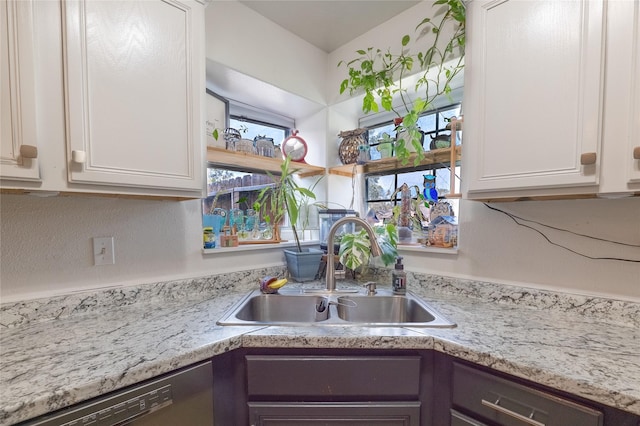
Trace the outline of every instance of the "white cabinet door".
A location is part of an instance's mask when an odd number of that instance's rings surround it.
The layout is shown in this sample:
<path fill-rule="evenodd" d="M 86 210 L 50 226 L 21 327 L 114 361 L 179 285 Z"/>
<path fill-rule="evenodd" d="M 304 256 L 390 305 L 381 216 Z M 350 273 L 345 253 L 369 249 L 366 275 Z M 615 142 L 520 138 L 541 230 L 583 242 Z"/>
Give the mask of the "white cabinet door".
<path fill-rule="evenodd" d="M 627 155 L 628 174 L 629 182 L 640 183 L 640 2 L 630 2 L 631 10 L 629 10 L 630 14 L 633 18 L 631 27 L 632 33 L 632 49 L 631 56 L 633 59 L 632 69 L 631 100 L 628 146 Z"/>
<path fill-rule="evenodd" d="M 1 60 L 0 81 L 1 104 L 0 137 L 0 177 L 19 180 L 39 180 L 40 176 L 37 154 L 34 71 L 33 10 L 31 1 L 6 0 L 0 3 L 0 56 Z"/>
<path fill-rule="evenodd" d="M 68 0 L 63 3 L 64 32 L 68 178 L 71 183 L 77 183 L 184 190 L 202 192 L 204 187 L 204 125 L 201 105 L 204 94 L 204 5 L 192 0 L 147 0 L 133 1 Z"/>
<path fill-rule="evenodd" d="M 603 145 L 602 170 L 599 191 L 601 196 L 615 197 L 636 193 L 640 194 L 640 159 L 635 159 L 633 154 L 640 157 L 640 32 L 639 24 L 640 3 L 626 0 L 608 0 L 607 5 L 607 23 L 604 106 L 603 127 Z"/>
<path fill-rule="evenodd" d="M 467 53 L 465 69 L 465 144 L 463 156 L 467 175 L 466 187 L 469 198 L 483 198 L 474 193 L 481 192 L 595 186 L 599 181 L 602 80 L 602 66 L 604 57 L 603 38 L 605 21 L 602 0 L 490 0 L 468 2 Z M 580 159 L 594 161 L 589 165 L 582 165 Z"/>

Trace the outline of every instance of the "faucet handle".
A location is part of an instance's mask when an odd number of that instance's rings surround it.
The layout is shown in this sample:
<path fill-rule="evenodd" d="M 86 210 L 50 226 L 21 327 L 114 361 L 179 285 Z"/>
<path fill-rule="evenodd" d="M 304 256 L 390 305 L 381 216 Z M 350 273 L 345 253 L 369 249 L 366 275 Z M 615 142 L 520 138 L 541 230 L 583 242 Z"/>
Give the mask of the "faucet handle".
<path fill-rule="evenodd" d="M 363 287 L 367 288 L 367 295 L 371 296 L 376 294 L 377 293 L 376 288 L 377 285 L 376 282 L 371 281 L 364 284 L 363 283 Z"/>

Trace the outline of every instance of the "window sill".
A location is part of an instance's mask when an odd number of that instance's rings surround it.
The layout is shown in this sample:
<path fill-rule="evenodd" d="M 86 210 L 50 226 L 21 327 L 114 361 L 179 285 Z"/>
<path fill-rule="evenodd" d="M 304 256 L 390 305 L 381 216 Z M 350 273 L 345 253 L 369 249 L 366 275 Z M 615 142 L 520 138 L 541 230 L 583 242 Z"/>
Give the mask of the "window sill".
<path fill-rule="evenodd" d="M 457 247 L 453 248 L 446 248 L 427 246 L 417 245 L 406 245 L 398 244 L 398 252 L 410 252 L 431 253 L 449 255 L 457 255 L 459 250 Z"/>
<path fill-rule="evenodd" d="M 202 249 L 202 253 L 206 255 L 235 252 L 253 251 L 273 249 L 282 248 L 282 249 L 294 247 L 296 246 L 294 239 L 286 242 L 270 244 L 252 244 L 242 245 L 235 247 L 224 247 L 209 249 Z M 300 241 L 301 246 L 319 246 L 320 242 L 319 240 Z"/>

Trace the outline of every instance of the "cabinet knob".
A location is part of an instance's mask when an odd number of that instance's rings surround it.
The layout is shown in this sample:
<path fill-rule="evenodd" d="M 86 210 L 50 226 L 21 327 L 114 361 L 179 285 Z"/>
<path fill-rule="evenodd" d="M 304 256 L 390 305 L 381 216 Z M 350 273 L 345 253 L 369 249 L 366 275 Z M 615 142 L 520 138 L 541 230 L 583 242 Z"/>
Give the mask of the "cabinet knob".
<path fill-rule="evenodd" d="M 633 158 L 636 160 L 640 160 L 640 146 L 636 146 L 633 150 Z"/>
<path fill-rule="evenodd" d="M 38 151 L 36 146 L 30 145 L 21 145 L 20 148 L 20 156 L 24 158 L 28 158 L 32 159 L 37 158 L 38 155 Z"/>
<path fill-rule="evenodd" d="M 86 162 L 86 151 L 74 150 L 72 152 L 72 160 L 74 163 L 83 164 Z"/>
<path fill-rule="evenodd" d="M 596 163 L 597 155 L 595 152 L 590 152 L 588 153 L 583 153 L 580 158 L 580 161 L 581 165 L 592 165 Z"/>

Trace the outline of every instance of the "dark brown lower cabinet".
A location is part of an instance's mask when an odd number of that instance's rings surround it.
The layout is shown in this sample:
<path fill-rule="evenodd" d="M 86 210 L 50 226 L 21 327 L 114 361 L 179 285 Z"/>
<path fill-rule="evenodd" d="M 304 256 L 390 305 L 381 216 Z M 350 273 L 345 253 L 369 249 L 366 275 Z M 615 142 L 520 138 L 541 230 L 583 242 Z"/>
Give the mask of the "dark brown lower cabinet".
<path fill-rule="evenodd" d="M 317 425 L 332 426 L 431 426 L 431 388 L 432 380 L 431 351 L 319 350 L 273 350 L 243 349 L 224 356 L 221 365 L 214 362 L 215 404 L 216 425 L 287 426 Z"/>
<path fill-rule="evenodd" d="M 464 415 L 455 410 L 451 409 L 450 411 L 451 417 L 450 426 L 487 426 L 486 424 Z"/>
<path fill-rule="evenodd" d="M 433 357 L 434 379 L 433 426 L 630 426 L 640 426 L 640 416 L 636 415 L 517 377 L 465 361 L 437 352 Z"/>
<path fill-rule="evenodd" d="M 421 357 L 417 355 L 384 356 L 368 354 L 351 355 L 246 355 L 249 418 L 251 426 L 271 426 L 316 425 L 336 426 L 349 425 L 420 426 L 420 381 Z"/>
<path fill-rule="evenodd" d="M 477 420 L 476 425 L 482 425 L 481 420 L 486 419 L 499 426 L 566 426 L 570 425 L 583 426 L 603 426 L 603 413 L 589 407 L 498 377 L 455 362 L 453 366 L 452 391 L 452 399 L 453 407 L 466 411 L 471 419 Z M 450 424 L 475 425 L 469 420 L 460 419 L 453 410 L 451 414 L 452 420 Z"/>
<path fill-rule="evenodd" d="M 539 426 L 640 426 L 639 416 L 555 389 L 434 351 L 425 350 L 313 349 L 244 348 L 232 351 L 213 358 L 215 426 L 251 425 L 256 426 Z"/>

